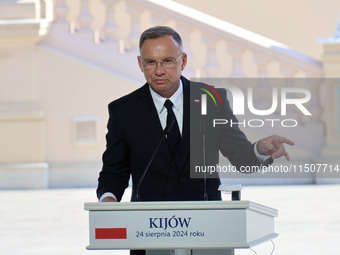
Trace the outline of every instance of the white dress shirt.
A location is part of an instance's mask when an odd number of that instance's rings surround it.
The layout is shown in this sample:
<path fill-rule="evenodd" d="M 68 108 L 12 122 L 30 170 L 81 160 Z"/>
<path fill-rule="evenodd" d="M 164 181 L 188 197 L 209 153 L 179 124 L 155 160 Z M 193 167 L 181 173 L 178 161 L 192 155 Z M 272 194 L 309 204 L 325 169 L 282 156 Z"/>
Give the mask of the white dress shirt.
<path fill-rule="evenodd" d="M 179 127 L 180 133 L 182 136 L 183 124 L 183 87 L 181 79 L 179 87 L 175 93 L 169 98 L 165 98 L 160 95 L 157 93 L 150 87 L 150 92 L 155 106 L 162 126 L 163 130 L 165 129 L 167 122 L 167 110 L 164 104 L 167 99 L 171 100 L 173 104 L 173 111 L 174 113 Z"/>

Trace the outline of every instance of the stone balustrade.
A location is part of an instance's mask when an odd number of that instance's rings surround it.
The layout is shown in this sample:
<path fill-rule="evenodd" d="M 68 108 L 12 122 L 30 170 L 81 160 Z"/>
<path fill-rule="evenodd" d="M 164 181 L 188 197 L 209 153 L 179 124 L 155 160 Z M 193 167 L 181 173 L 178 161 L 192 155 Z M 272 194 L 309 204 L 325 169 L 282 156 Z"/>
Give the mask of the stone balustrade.
<path fill-rule="evenodd" d="M 110 41 L 114 46 L 116 51 L 126 54 L 138 52 L 138 40 L 141 32 L 146 28 L 153 25 L 171 25 L 181 33 L 184 43 L 184 48 L 189 56 L 189 66 L 193 71 L 194 76 L 211 77 L 281 77 L 289 78 L 298 77 L 323 77 L 322 66 L 320 62 L 292 50 L 286 46 L 274 41 L 197 11 L 174 2 L 168 1 L 142 0 L 97 0 L 93 1 L 85 0 L 74 1 L 56 0 L 55 4 L 56 22 L 68 22 L 70 29 L 75 23 L 75 28 L 70 30 L 77 36 L 86 33 L 98 44 L 104 44 Z"/>
<path fill-rule="evenodd" d="M 318 61 L 296 52 L 284 45 L 195 10 L 171 1 L 141 0 L 81 0 L 75 1 L 55 0 L 55 24 L 64 25 L 65 33 L 92 41 L 93 45 L 109 47 L 112 54 L 116 53 L 116 56 L 134 61 L 138 51 L 138 41 L 141 31 L 153 25 L 168 25 L 174 27 L 182 36 L 185 51 L 188 55 L 188 64 L 184 72 L 187 77 L 217 77 L 248 78 L 252 77 L 263 78 L 288 78 L 312 78 L 323 77 L 322 63 Z M 295 111 L 292 115 L 300 120 L 303 125 L 310 126 L 319 130 L 322 126 L 319 120 L 322 110 L 318 96 L 321 82 L 317 79 L 305 85 L 311 92 L 313 96 L 308 105 L 312 110 L 313 117 L 305 118 L 301 111 Z M 270 83 L 262 82 L 254 96 L 255 102 L 271 98 L 272 88 Z M 285 86 L 296 86 L 292 83 Z"/>

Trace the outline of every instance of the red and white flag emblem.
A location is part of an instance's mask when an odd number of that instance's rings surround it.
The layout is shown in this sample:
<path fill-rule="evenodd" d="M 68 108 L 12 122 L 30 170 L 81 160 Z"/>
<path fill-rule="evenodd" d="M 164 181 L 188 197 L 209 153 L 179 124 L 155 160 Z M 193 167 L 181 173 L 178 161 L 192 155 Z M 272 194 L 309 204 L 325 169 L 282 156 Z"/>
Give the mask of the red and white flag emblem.
<path fill-rule="evenodd" d="M 95 239 L 127 239 L 127 237 L 126 218 L 98 218 L 100 219 L 96 219 L 95 226 Z"/>

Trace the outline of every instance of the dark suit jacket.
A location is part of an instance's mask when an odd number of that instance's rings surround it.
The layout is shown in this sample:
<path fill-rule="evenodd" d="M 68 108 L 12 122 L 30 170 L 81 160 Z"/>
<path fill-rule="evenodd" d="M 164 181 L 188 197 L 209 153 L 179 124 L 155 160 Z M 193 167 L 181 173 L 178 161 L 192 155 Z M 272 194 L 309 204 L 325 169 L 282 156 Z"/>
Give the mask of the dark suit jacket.
<path fill-rule="evenodd" d="M 149 89 L 149 84 L 145 85 L 128 95 L 116 100 L 109 104 L 109 115 L 107 139 L 107 148 L 103 155 L 103 167 L 99 177 L 97 193 L 98 198 L 106 192 L 112 192 L 120 201 L 131 175 L 133 184 L 132 193 L 132 202 L 135 198 L 137 185 L 158 144 L 164 135 Z M 173 158 L 168 147 L 166 139 L 164 139 L 141 184 L 139 193 L 141 201 L 180 201 L 203 200 L 204 182 L 202 178 L 190 178 L 190 162 L 194 158 L 199 159 L 194 164 L 201 164 L 202 144 L 200 125 L 201 121 L 200 110 L 195 106 L 190 110 L 190 88 L 201 84 L 192 84 L 185 78 L 181 77 L 183 85 L 183 121 L 182 140 L 177 155 Z M 206 131 L 206 164 L 217 165 L 219 151 L 237 166 L 246 165 L 258 165 L 259 163 L 255 155 L 253 146 L 238 128 L 225 126 L 215 128 L 212 132 Z M 205 119 L 206 123 L 210 123 L 212 118 L 236 119 L 231 110 L 228 103 L 225 90 L 221 90 L 219 93 L 223 102 L 223 107 L 216 108 L 208 106 L 213 112 L 208 114 L 210 119 Z M 220 200 L 221 196 L 218 187 L 220 183 L 218 176 L 214 178 L 209 178 L 206 185 L 209 200 Z M 193 150 L 190 157 L 190 146 Z"/>

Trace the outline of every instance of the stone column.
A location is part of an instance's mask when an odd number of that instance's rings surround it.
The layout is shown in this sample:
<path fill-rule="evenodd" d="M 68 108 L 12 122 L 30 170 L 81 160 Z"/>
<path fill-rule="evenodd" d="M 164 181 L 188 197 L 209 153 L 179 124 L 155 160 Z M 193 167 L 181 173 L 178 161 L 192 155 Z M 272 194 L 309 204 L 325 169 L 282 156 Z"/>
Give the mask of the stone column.
<path fill-rule="evenodd" d="M 77 34 L 87 39 L 94 41 L 94 32 L 91 27 L 91 25 L 93 18 L 91 12 L 90 14 L 89 5 L 89 0 L 81 0 L 81 8 L 80 13 L 78 17 L 79 29 L 77 32 Z"/>
<path fill-rule="evenodd" d="M 114 9 L 118 1 L 114 0 L 102 0 L 106 7 L 106 20 L 105 24 L 103 28 L 103 34 L 101 39 L 102 39 L 105 45 L 109 45 L 113 48 L 117 50 L 118 50 L 118 42 L 117 38 L 118 28 L 115 20 L 115 16 Z"/>
<path fill-rule="evenodd" d="M 228 52 L 231 54 L 232 58 L 232 72 L 230 76 L 232 78 L 243 78 L 245 77 L 242 69 L 242 57 L 245 51 L 245 49 L 240 46 L 237 45 L 237 44 L 230 42 L 229 42 L 227 48 L 228 46 Z"/>

